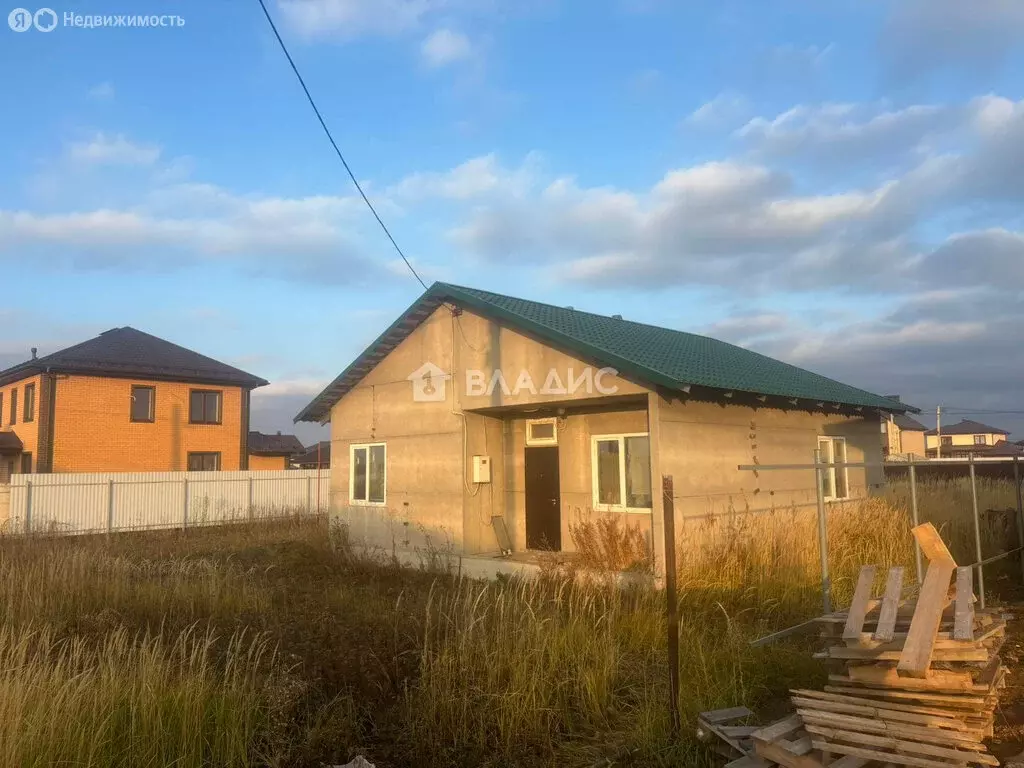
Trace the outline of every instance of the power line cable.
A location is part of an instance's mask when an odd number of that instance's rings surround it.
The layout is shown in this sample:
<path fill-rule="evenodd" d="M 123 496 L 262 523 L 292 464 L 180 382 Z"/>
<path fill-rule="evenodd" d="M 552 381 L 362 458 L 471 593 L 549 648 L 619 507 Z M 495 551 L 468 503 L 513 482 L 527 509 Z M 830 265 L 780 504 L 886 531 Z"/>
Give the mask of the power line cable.
<path fill-rule="evenodd" d="M 428 287 L 412 265 L 398 244 L 364 191 L 350 167 L 329 129 L 287 47 L 280 34 L 268 10 L 264 0 L 258 0 L 265 16 L 279 44 L 302 88 L 308 101 L 314 112 L 321 126 L 354 185 L 372 214 L 411 273 L 424 289 Z"/>

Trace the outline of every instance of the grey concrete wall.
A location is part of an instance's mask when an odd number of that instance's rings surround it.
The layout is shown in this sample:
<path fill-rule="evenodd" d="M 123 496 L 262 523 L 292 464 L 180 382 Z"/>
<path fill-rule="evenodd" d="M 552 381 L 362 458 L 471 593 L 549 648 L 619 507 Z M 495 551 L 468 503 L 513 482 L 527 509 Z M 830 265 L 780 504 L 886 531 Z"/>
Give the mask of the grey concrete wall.
<path fill-rule="evenodd" d="M 660 472 L 674 476 L 677 515 L 688 516 L 782 507 L 816 503 L 814 470 L 764 470 L 757 473 L 737 470 L 738 465 L 806 464 L 812 462 L 819 435 L 844 436 L 847 442 L 847 460 L 851 462 L 882 462 L 879 417 L 850 417 L 842 415 L 761 407 L 661 400 L 659 404 L 660 430 Z M 851 496 L 865 496 L 870 486 L 885 482 L 881 469 L 849 468 L 848 473 Z"/>

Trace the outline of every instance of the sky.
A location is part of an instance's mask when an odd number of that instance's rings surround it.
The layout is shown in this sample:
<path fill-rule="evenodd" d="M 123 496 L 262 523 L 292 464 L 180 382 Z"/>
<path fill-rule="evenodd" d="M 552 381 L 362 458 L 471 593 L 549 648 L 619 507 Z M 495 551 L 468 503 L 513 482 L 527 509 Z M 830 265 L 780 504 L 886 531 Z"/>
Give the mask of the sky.
<path fill-rule="evenodd" d="M 267 0 L 269 9 L 349 163 L 396 239 L 426 281 L 442 280 L 721 338 L 921 408 L 930 427 L 939 404 L 946 424 L 965 416 L 1024 435 L 1024 356 L 1019 352 L 1024 303 L 1024 4 L 1013 0 L 758 0 L 705 3 L 657 0 Z M 130 325 L 248 370 L 272 382 L 253 394 L 253 429 L 294 432 L 307 444 L 327 434 L 317 425 L 292 425 L 292 417 L 422 292 L 364 206 L 325 137 L 255 0 L 224 2 L 95 0 L 52 8 L 63 21 L 53 31 L 0 29 L 0 70 L 7 74 L 0 143 L 0 368 L 75 343 L 112 327 Z M 80 27 L 63 25 L 67 13 L 89 15 L 175 14 L 183 25 Z"/>

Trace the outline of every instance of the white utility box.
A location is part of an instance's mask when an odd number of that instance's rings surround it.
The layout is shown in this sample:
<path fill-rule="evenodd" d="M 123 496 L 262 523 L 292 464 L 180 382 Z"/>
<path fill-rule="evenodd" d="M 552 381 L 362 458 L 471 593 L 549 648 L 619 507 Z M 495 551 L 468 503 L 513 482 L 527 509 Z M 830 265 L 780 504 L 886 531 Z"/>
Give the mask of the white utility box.
<path fill-rule="evenodd" d="M 489 456 L 478 455 L 473 457 L 473 483 L 491 483 L 491 462 Z"/>

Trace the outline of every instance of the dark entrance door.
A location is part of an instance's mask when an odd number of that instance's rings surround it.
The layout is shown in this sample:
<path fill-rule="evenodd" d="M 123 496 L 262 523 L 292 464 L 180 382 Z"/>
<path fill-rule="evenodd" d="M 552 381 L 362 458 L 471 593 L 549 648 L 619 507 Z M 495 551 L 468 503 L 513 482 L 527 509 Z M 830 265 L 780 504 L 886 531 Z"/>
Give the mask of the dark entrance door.
<path fill-rule="evenodd" d="M 525 447 L 525 493 L 526 539 L 527 548 L 560 551 L 561 547 L 559 464 L 559 455 L 557 446 L 550 447 Z"/>

